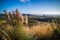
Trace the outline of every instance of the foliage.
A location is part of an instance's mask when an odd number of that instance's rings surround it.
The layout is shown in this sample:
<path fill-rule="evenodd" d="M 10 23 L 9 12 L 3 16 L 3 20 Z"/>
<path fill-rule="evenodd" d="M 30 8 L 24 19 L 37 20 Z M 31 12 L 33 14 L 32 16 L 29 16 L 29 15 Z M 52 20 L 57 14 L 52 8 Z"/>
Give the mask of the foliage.
<path fill-rule="evenodd" d="M 41 38 L 39 35 L 34 38 L 34 35 L 32 34 L 26 35 L 26 31 L 22 28 L 24 27 L 23 24 L 19 24 L 17 20 L 13 20 L 12 23 L 12 25 L 4 24 L 5 23 L 1 24 L 3 23 L 0 24 L 0 29 L 1 29 L 7 33 L 7 35 L 12 39 L 10 40 L 49 40 L 49 39 L 53 40 L 53 39 L 55 40 L 59 40 L 60 39 L 59 35 L 60 37 L 60 27 L 59 29 L 60 26 L 60 24 L 59 26 L 57 29 L 55 29 L 53 28 L 55 27 L 49 26 L 52 27 L 53 31 L 54 29 L 54 33 L 52 37 L 50 38 L 47 37 Z M 52 20 L 53 23 L 55 24 L 59 24 L 59 23 L 59 21 L 55 19 L 56 20 Z M 38 21 L 31 20 L 30 19 L 30 23 L 38 23 L 36 22 Z M 31 25 L 33 24 L 29 24 Z M 36 38 L 37 38 L 38 39 L 36 39 Z"/>

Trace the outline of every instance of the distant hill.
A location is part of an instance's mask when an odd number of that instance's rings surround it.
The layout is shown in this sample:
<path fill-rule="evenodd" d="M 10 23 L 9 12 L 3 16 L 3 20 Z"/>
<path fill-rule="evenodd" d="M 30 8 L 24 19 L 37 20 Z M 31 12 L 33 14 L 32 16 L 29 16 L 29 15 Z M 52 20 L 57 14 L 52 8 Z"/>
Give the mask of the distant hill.
<path fill-rule="evenodd" d="M 0 14 L 0 18 L 5 18 L 5 14 Z M 27 14 L 22 14 L 23 16 L 27 15 L 28 16 L 33 16 L 35 15 Z"/>
<path fill-rule="evenodd" d="M 24 16 L 24 15 L 31 16 L 35 16 L 31 14 L 21 14 Z M 5 14 L 0 14 L 0 16 L 5 16 Z"/>
<path fill-rule="evenodd" d="M 44 21 L 46 22 L 47 21 L 52 21 L 54 19 L 58 19 L 52 16 L 49 16 L 45 15 L 41 16 L 29 14 L 22 14 L 23 16 L 27 15 L 29 18 L 27 19 L 32 20 Z M 1 18 L 5 19 L 5 14 L 0 14 L 0 18 Z"/>
<path fill-rule="evenodd" d="M 22 14 L 23 16 L 27 15 L 28 16 L 35 16 L 31 14 Z"/>
<path fill-rule="evenodd" d="M 0 18 L 5 18 L 5 14 L 0 14 Z"/>

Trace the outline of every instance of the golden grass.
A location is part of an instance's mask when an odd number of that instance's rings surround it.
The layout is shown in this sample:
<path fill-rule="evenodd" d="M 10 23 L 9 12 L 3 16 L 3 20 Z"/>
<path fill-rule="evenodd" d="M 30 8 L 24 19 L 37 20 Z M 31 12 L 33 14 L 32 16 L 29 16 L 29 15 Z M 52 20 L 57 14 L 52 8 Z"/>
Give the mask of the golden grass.
<path fill-rule="evenodd" d="M 6 21 L 4 20 L 0 20 L 0 23 L 6 23 Z"/>
<path fill-rule="evenodd" d="M 19 38 L 23 39 L 24 37 L 24 40 L 27 39 L 29 39 L 29 36 L 33 35 L 31 36 L 37 35 L 43 37 L 47 37 L 45 36 L 49 37 L 52 36 L 54 30 L 51 28 L 54 27 L 52 28 L 57 27 L 55 25 L 51 26 L 51 24 L 46 22 L 42 22 L 42 23 L 31 27 L 30 29 L 28 25 L 27 27 L 25 26 L 18 27 L 17 25 L 17 27 L 13 27 L 9 25 L 5 25 L 5 26 L 2 25 L 3 28 L 2 28 L 11 38 L 12 36 L 12 39 L 16 37 L 14 36 L 19 36 Z M 20 33 L 21 33 L 21 34 L 20 35 Z M 31 37 L 30 36 L 30 38 L 31 38 Z"/>
<path fill-rule="evenodd" d="M 55 26 L 51 26 L 50 23 L 46 23 L 44 24 L 45 23 L 38 25 L 30 27 L 32 28 L 26 27 L 22 27 L 22 30 L 24 30 L 26 34 L 27 35 L 32 34 L 32 35 L 36 34 L 40 36 L 51 36 L 53 34 L 53 30 L 52 27 L 57 27 Z M 45 26 L 45 24 L 46 24 L 46 25 Z"/>

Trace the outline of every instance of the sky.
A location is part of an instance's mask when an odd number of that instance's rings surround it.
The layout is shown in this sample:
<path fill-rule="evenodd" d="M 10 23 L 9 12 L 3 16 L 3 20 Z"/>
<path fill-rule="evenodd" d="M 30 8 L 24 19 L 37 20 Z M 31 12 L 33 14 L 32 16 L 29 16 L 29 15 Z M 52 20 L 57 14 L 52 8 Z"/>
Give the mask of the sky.
<path fill-rule="evenodd" d="M 4 10 L 8 10 L 6 11 L 11 12 L 13 9 L 15 11 L 17 8 L 21 13 L 32 14 L 60 14 L 60 0 L 0 0 L 0 14 L 5 12 L 2 11 Z"/>

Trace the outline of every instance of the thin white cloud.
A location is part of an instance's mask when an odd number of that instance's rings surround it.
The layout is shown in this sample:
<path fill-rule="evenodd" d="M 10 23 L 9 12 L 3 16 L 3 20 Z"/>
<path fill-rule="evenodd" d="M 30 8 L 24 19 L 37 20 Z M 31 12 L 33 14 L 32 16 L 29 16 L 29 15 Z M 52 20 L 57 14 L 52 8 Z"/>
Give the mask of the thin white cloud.
<path fill-rule="evenodd" d="M 31 11 L 32 14 L 60 14 L 60 11 Z"/>
<path fill-rule="evenodd" d="M 20 2 L 30 2 L 30 0 L 20 0 Z"/>

